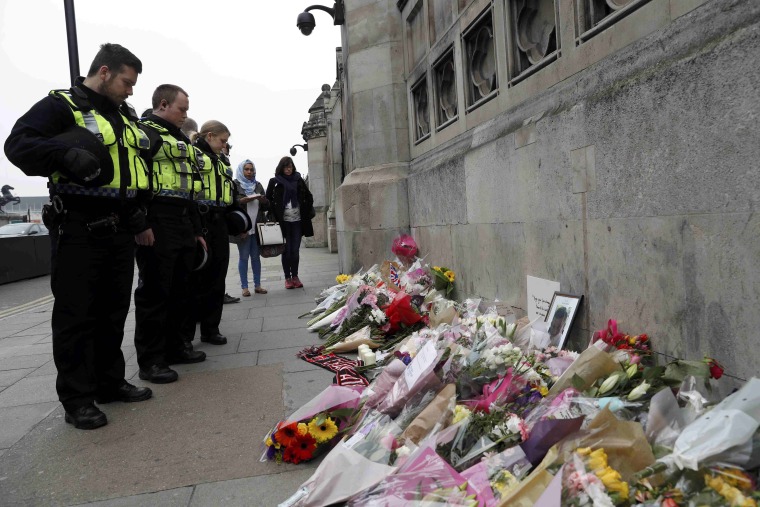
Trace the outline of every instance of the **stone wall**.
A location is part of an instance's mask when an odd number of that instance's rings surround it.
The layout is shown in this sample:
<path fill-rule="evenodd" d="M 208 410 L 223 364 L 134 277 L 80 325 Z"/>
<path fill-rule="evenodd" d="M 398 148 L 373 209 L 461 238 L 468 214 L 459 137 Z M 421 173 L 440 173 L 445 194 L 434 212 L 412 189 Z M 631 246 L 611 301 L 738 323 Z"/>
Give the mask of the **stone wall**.
<path fill-rule="evenodd" d="M 585 295 L 584 307 L 571 339 L 584 346 L 592 330 L 603 327 L 609 317 L 618 319 L 626 333 L 650 332 L 659 351 L 685 358 L 716 357 L 734 374 L 748 379 L 757 373 L 755 344 L 760 323 L 760 221 L 755 212 L 760 202 L 760 146 L 757 121 L 760 115 L 760 3 L 713 0 L 599 62 L 412 160 L 407 183 L 410 226 L 423 254 L 458 272 L 458 297 L 477 295 L 506 301 L 519 309 L 526 309 L 526 275 L 560 281 L 563 292 Z M 378 199 L 376 187 L 369 184 L 364 198 Z M 358 258 L 365 266 L 378 258 Z"/>

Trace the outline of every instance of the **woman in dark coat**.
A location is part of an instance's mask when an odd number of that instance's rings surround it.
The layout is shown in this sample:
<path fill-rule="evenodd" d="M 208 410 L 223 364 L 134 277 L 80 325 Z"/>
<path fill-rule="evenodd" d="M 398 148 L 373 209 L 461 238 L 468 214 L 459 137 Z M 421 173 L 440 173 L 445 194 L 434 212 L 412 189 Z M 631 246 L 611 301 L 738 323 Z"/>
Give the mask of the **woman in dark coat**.
<path fill-rule="evenodd" d="M 285 249 L 282 255 L 282 262 L 285 279 L 285 288 L 290 289 L 303 287 L 298 275 L 300 245 L 302 236 L 310 237 L 314 235 L 311 220 L 314 216 L 313 197 L 306 184 L 296 169 L 292 159 L 286 156 L 281 159 L 275 171 L 275 177 L 269 180 L 266 192 L 266 198 L 270 201 L 271 210 L 280 225 L 285 242 Z"/>

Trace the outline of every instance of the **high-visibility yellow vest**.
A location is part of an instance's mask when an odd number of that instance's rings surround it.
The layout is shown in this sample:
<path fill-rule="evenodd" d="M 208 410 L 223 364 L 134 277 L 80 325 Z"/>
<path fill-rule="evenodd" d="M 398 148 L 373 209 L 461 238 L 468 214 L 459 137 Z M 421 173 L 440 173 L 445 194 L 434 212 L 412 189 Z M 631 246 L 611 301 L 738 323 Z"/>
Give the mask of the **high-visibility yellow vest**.
<path fill-rule="evenodd" d="M 233 189 L 234 185 L 232 169 L 219 158 L 215 161 L 207 154 L 198 149 L 198 158 L 203 160 L 203 169 L 199 171 L 203 185 L 203 189 L 196 196 L 196 200 L 200 203 L 212 206 L 223 207 L 232 204 L 233 200 Z"/>
<path fill-rule="evenodd" d="M 196 177 L 198 164 L 203 162 L 202 158 L 200 162 L 196 157 L 197 150 L 183 140 L 178 139 L 169 133 L 168 129 L 157 123 L 148 120 L 138 123 L 142 126 L 155 130 L 160 136 L 162 140 L 162 145 L 152 158 L 153 162 L 150 172 L 153 194 L 160 196 L 191 198 L 193 194 L 202 191 L 201 181 Z"/>
<path fill-rule="evenodd" d="M 138 127 L 137 123 L 119 112 L 124 125 L 121 138 L 117 139 L 116 133 L 109 121 L 94 108 L 83 106 L 81 100 L 74 100 L 70 90 L 54 90 L 49 93 L 61 97 L 71 108 L 77 125 L 86 128 L 100 139 L 108 149 L 113 162 L 114 173 L 111 181 L 95 188 L 87 188 L 76 184 L 68 180 L 65 175 L 57 171 L 50 176 L 51 188 L 66 193 L 115 197 L 120 197 L 120 191 L 124 189 L 124 196 L 129 197 L 134 196 L 137 190 L 145 190 L 149 188 L 148 172 L 145 161 L 140 157 L 140 150 L 150 148 L 150 142 L 146 134 Z"/>

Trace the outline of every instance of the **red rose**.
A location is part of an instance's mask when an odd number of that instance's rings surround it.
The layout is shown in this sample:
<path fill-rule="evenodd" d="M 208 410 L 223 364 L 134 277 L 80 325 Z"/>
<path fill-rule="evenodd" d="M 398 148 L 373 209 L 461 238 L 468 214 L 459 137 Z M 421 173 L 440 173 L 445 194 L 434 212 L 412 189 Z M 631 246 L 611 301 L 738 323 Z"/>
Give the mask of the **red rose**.
<path fill-rule="evenodd" d="M 724 369 L 716 360 L 709 358 L 708 362 L 710 373 L 711 378 L 716 379 L 720 379 L 724 373 Z"/>

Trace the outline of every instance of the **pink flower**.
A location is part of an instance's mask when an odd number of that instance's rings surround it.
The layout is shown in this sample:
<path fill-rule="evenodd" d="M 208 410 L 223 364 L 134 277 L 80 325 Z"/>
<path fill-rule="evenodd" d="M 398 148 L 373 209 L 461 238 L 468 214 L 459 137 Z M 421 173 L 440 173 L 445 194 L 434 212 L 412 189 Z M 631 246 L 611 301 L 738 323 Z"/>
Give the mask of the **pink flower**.
<path fill-rule="evenodd" d="M 641 361 L 641 356 L 636 354 L 631 354 L 629 362 L 632 364 L 639 364 Z"/>

